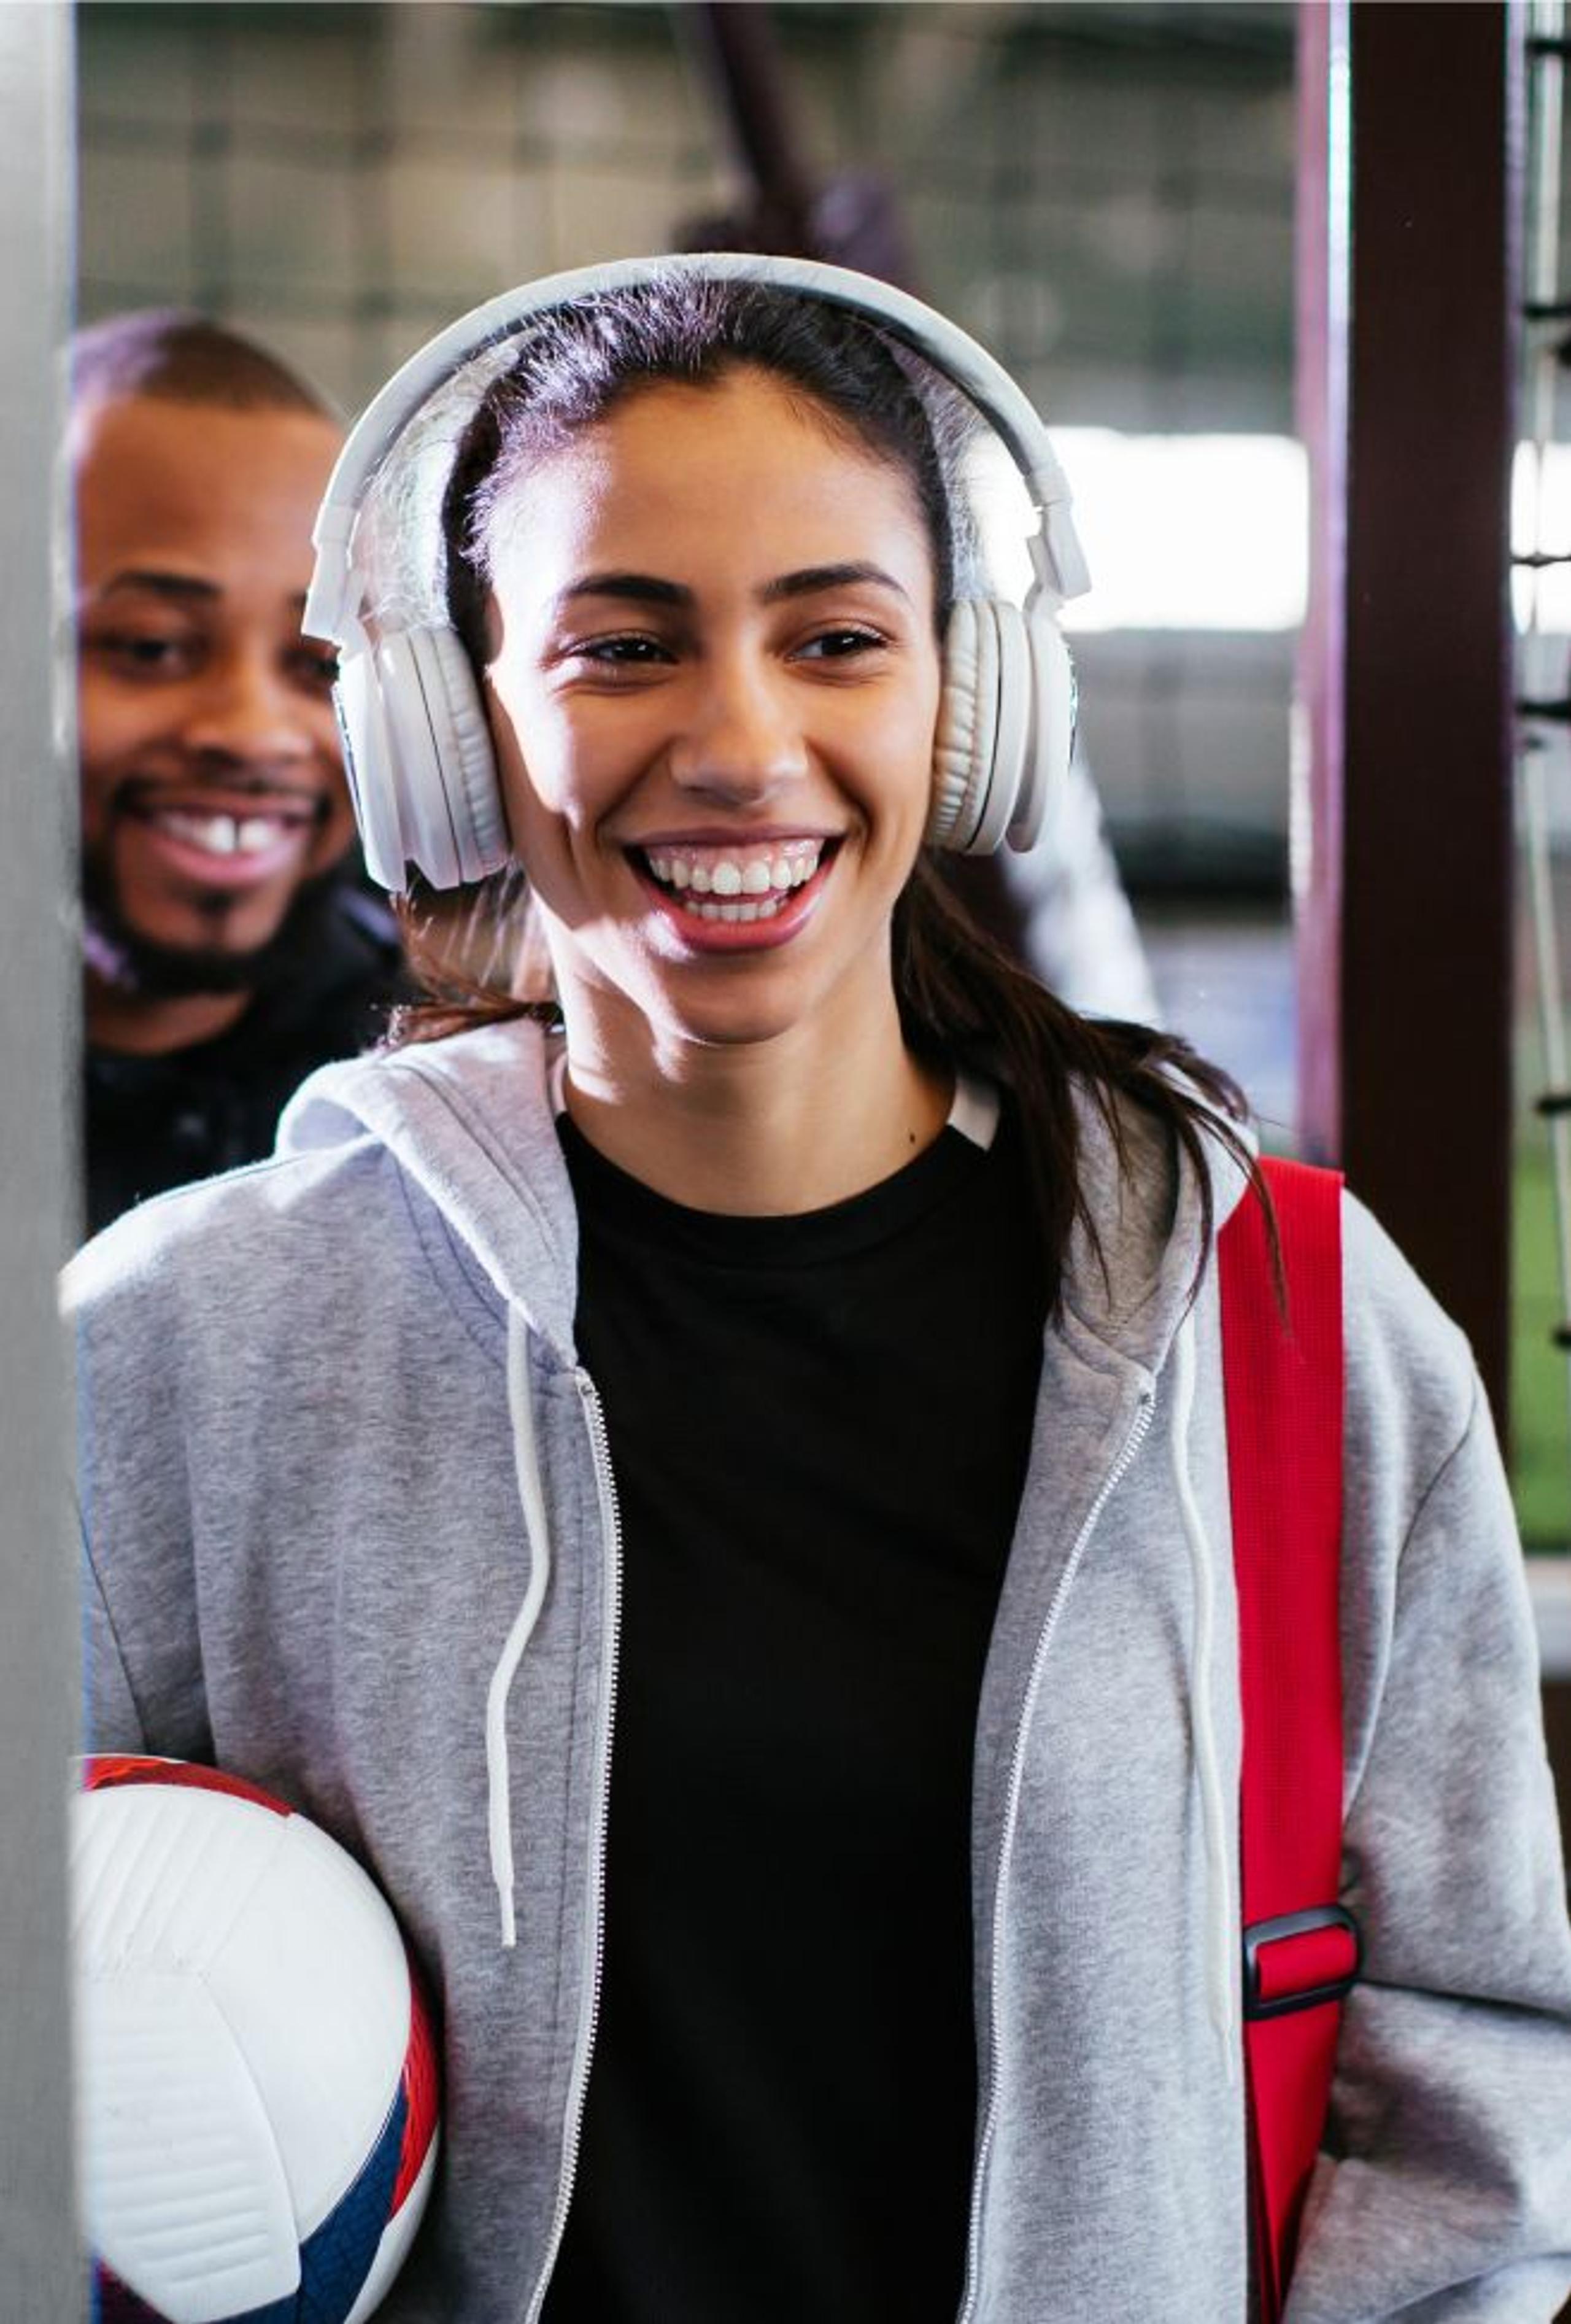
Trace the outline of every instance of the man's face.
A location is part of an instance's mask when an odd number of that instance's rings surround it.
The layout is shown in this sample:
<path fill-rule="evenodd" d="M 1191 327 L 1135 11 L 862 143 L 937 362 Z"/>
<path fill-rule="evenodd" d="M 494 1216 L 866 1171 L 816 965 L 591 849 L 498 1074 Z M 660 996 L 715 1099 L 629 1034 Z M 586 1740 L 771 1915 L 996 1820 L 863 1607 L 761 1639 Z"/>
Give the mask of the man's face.
<path fill-rule="evenodd" d="M 247 964 L 277 934 L 304 882 L 333 866 L 354 830 L 329 695 L 334 668 L 329 650 L 300 636 L 299 622 L 312 565 L 310 527 L 341 438 L 329 420 L 301 410 L 238 410 L 132 397 L 78 416 L 74 431 L 78 521 L 78 608 L 83 887 L 90 922 L 124 974 L 198 989 L 243 986 Z"/>

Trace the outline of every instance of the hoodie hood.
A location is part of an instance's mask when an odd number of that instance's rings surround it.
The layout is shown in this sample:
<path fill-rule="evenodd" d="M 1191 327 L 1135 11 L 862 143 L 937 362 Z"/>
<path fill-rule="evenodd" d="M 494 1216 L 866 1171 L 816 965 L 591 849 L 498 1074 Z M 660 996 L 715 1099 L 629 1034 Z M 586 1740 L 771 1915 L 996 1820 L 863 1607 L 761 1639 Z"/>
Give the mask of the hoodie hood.
<path fill-rule="evenodd" d="M 520 1019 L 436 1042 L 370 1055 L 322 1069 L 301 1086 L 280 1120 L 277 1147 L 280 1155 L 323 1151 L 371 1139 L 384 1148 L 427 1197 L 476 1261 L 509 1310 L 519 1309 L 562 1365 L 576 1363 L 573 1328 L 578 1234 L 571 1191 L 545 1089 L 549 1059 L 561 1047 L 533 1021 Z"/>
<path fill-rule="evenodd" d="M 573 1331 L 577 1233 L 570 1185 L 556 1137 L 547 1081 L 562 1043 L 532 1020 L 519 1019 L 396 1051 L 377 1053 L 324 1068 L 304 1084 L 280 1122 L 279 1153 L 317 1152 L 370 1138 L 386 1148 L 431 1201 L 510 1308 L 519 1307 L 561 1362 L 576 1362 Z M 1130 1167 L 1122 1169 L 1110 1130 L 1098 1105 L 1080 1097 L 1081 1176 L 1096 1240 L 1081 1221 L 1071 1234 L 1065 1283 L 1066 1326 L 1153 1374 L 1161 1369 L 1187 1307 L 1205 1253 L 1199 1188 L 1189 1166 L 1170 1153 L 1164 1130 L 1132 1109 L 1123 1124 Z M 1244 1172 L 1220 1143 L 1205 1140 L 1216 1231 L 1245 1192 Z"/>

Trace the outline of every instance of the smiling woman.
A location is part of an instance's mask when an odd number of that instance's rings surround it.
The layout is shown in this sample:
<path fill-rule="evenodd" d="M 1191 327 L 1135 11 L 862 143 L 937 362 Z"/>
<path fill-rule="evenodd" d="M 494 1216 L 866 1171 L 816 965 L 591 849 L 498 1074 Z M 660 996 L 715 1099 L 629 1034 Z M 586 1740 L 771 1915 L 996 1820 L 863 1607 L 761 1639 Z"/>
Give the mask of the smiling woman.
<path fill-rule="evenodd" d="M 932 872 L 933 850 L 1031 844 L 1070 752 L 1073 690 L 1056 612 L 1085 580 L 1062 478 L 1040 422 L 982 351 L 895 291 L 835 271 L 740 257 L 633 263 L 510 293 L 418 354 L 363 415 L 324 501 L 307 626 L 344 649 L 340 701 L 370 862 L 394 890 L 527 880 L 545 964 L 526 991 L 478 990 L 412 1013 L 401 1048 L 317 1075 L 291 1108 L 277 1159 L 124 1223 L 77 1266 L 94 1745 L 213 1758 L 302 1806 L 375 1867 L 443 2000 L 448 2163 L 387 2319 L 600 2324 L 1080 2324 L 1276 2313 L 1246 2190 L 1237 1888 L 1242 1730 L 1217 1230 L 1263 1194 L 1235 1092 L 1198 1057 L 1145 1028 L 1079 1019 L 972 930 Z M 1337 1914 L 1362 1921 L 1366 1971 L 1336 2031 L 1337 2086 L 1299 2242 L 1293 2298 L 1324 2324 L 1547 2311 L 1569 2277 L 1571 1964 L 1527 1609 L 1497 1458 L 1467 1351 L 1364 1212 L 1345 1199 L 1342 1759 L 1325 1750 L 1348 1812 Z M 1025 606 L 973 590 L 969 510 L 946 480 L 977 411 L 1007 443 L 1036 511 Z M 443 398 L 455 406 L 436 532 L 404 529 L 391 475 Z M 407 622 L 363 520 L 384 483 L 396 547 L 442 599 Z"/>

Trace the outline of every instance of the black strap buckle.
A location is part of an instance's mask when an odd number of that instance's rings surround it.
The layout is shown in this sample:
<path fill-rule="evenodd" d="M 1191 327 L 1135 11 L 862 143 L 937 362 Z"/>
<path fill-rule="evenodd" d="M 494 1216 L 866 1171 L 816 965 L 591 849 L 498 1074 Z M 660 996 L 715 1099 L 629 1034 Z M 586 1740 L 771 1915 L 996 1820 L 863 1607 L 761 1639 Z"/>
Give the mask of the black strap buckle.
<path fill-rule="evenodd" d="M 1329 2002 L 1341 2002 L 1355 1981 L 1362 1967 L 1362 1943 L 1355 1917 L 1338 1904 L 1308 1908 L 1253 1924 L 1244 1932 L 1243 2011 L 1246 2020 L 1263 2020 L 1291 2014 Z M 1287 1941 L 1326 1932 L 1342 1932 L 1351 1942 L 1351 1965 L 1340 1974 L 1317 1983 L 1276 1992 L 1263 1992 L 1263 1956 L 1266 1950 Z"/>

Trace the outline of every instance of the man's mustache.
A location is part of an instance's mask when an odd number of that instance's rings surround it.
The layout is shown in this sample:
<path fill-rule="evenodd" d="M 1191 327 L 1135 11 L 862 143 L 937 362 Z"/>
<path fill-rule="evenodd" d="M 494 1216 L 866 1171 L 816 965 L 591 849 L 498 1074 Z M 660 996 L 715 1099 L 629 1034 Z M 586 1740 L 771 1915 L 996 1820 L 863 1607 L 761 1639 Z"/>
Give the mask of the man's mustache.
<path fill-rule="evenodd" d="M 254 771 L 214 770 L 169 778 L 130 775 L 115 786 L 108 802 L 112 814 L 137 814 L 170 803 L 194 801 L 209 793 L 218 799 L 234 799 L 304 812 L 317 823 L 326 820 L 332 803 L 318 787 L 292 783 Z"/>

